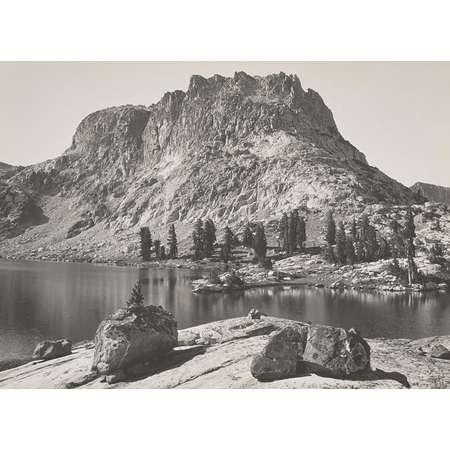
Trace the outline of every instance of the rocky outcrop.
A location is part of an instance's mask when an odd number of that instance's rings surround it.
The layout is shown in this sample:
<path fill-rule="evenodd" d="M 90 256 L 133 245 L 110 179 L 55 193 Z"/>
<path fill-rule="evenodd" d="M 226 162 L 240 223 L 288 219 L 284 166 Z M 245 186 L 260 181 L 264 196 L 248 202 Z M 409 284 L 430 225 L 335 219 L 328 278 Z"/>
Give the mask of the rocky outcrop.
<path fill-rule="evenodd" d="M 162 357 L 177 345 L 177 324 L 172 315 L 159 306 L 150 305 L 137 309 L 120 309 L 101 322 L 97 330 L 94 341 L 95 347 L 92 369 L 100 374 L 110 374 L 127 368 L 136 364 L 156 360 Z"/>
<path fill-rule="evenodd" d="M 145 365 L 139 367 L 138 375 L 110 385 L 104 382 L 104 378 L 91 371 L 94 349 L 92 344 L 74 346 L 72 354 L 53 360 L 27 364 L 0 372 L 0 388 L 179 388 L 356 388 L 372 389 L 377 388 L 450 388 L 450 366 L 448 361 L 431 357 L 418 351 L 419 346 L 425 350 L 438 343 L 450 348 L 450 336 L 433 337 L 413 341 L 406 339 L 367 339 L 371 349 L 371 371 L 348 378 L 334 378 L 311 373 L 302 376 L 262 383 L 251 375 L 250 366 L 254 356 L 262 351 L 270 339 L 269 335 L 288 326 L 304 325 L 290 320 L 271 317 L 264 317 L 258 320 L 238 318 L 206 324 L 180 331 L 180 335 L 190 336 L 199 339 L 203 336 L 211 338 L 211 344 L 202 352 L 181 349 L 190 347 L 178 347 L 169 352 L 161 364 L 145 369 Z"/>
<path fill-rule="evenodd" d="M 434 358 L 444 359 L 449 360 L 450 358 L 450 353 L 449 349 L 441 344 L 436 344 L 438 345 L 434 345 L 431 349 L 430 356 Z"/>
<path fill-rule="evenodd" d="M 194 293 L 211 292 L 221 292 L 233 290 L 240 290 L 245 289 L 246 285 L 242 279 L 235 273 L 226 272 L 218 276 L 216 280 L 212 280 L 205 278 L 194 280 L 192 282 L 192 288 Z"/>
<path fill-rule="evenodd" d="M 410 189 L 417 194 L 419 198 L 421 197 L 431 202 L 445 203 L 450 206 L 450 187 L 446 187 L 422 182 L 418 182 L 413 185 Z"/>
<path fill-rule="evenodd" d="M 48 219 L 44 214 L 40 206 L 37 196 L 22 188 L 4 183 L 0 180 L 0 235 L 4 238 L 11 238 L 21 234 L 28 228 L 40 224 L 46 223 Z"/>
<path fill-rule="evenodd" d="M 208 216 L 217 222 L 230 224 L 238 230 L 248 221 L 272 221 L 293 208 L 308 208 L 310 223 L 319 222 L 323 211 L 330 207 L 343 216 L 361 211 L 367 203 L 408 203 L 412 191 L 367 164 L 366 157 L 340 135 L 330 110 L 317 92 L 303 89 L 297 76 L 283 73 L 261 77 L 238 72 L 232 78 L 192 76 L 187 92 L 178 91 L 167 93 L 155 105 L 111 107 L 88 115 L 76 129 L 70 148 L 59 158 L 22 169 L 5 182 L 31 194 L 49 221 L 38 229 L 33 222 L 8 234 L 0 232 L 1 237 L 24 236 L 3 244 L 0 250 L 5 253 L 14 248 L 14 254 L 41 247 L 45 256 L 74 247 L 79 251 L 88 248 L 92 257 L 125 257 L 135 253 L 134 248 L 121 244 L 135 238 L 140 225 L 149 225 L 151 229 L 165 234 L 169 223 L 177 222 L 180 252 L 189 248 L 186 240 L 196 219 Z M 95 226 L 84 229 L 67 243 L 65 237 L 70 228 L 87 213 L 92 213 Z M 100 251 L 95 245 L 110 237 Z M 311 226 L 311 234 L 316 233 L 316 226 Z"/>
<path fill-rule="evenodd" d="M 67 230 L 66 238 L 69 239 L 94 226 L 94 222 L 91 217 L 87 217 L 78 221 L 70 227 L 68 231 Z"/>
<path fill-rule="evenodd" d="M 48 360 L 62 357 L 70 354 L 72 350 L 72 341 L 65 339 L 51 341 L 48 340 L 38 343 L 33 353 L 32 358 L 34 360 Z"/>

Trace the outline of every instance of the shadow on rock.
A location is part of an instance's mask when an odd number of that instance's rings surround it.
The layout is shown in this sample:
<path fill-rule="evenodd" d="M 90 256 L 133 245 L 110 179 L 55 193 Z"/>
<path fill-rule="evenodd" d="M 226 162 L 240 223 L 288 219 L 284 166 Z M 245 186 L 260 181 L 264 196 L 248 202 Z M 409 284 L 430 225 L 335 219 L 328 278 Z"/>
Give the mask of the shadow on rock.
<path fill-rule="evenodd" d="M 387 380 L 391 380 L 396 381 L 403 385 L 403 386 L 407 388 L 412 388 L 406 376 L 399 372 L 387 372 L 380 369 L 374 369 L 376 370 L 366 372 L 366 373 L 356 374 L 347 379 L 358 381 L 368 381 Z"/>
<path fill-rule="evenodd" d="M 112 384 L 125 381 L 135 381 L 179 367 L 193 358 L 198 355 L 205 353 L 206 349 L 206 346 L 200 345 L 193 345 L 195 346 L 183 347 L 179 347 L 175 348 L 169 352 L 163 357 L 141 363 L 105 376 L 102 381 L 106 381 L 108 384 Z"/>
<path fill-rule="evenodd" d="M 322 377 L 335 379 L 355 381 L 366 381 L 389 380 L 393 380 L 398 382 L 407 388 L 412 387 L 408 381 L 407 377 L 399 372 L 387 372 L 380 369 L 371 370 L 370 368 L 365 370 L 344 376 L 338 376 L 331 371 L 326 369 L 322 366 L 309 362 L 304 363 L 309 374 L 315 374 Z"/>
<path fill-rule="evenodd" d="M 67 383 L 66 388 L 71 389 L 80 387 L 98 378 L 103 382 L 107 382 L 109 384 L 113 384 L 121 382 L 128 382 L 140 380 L 159 373 L 179 367 L 199 354 L 203 354 L 206 350 L 206 346 L 198 345 L 193 346 L 177 347 L 172 350 L 162 357 L 149 360 L 129 367 L 125 369 L 121 369 L 106 375 L 99 374 L 95 371 L 88 372 L 77 379 Z"/>

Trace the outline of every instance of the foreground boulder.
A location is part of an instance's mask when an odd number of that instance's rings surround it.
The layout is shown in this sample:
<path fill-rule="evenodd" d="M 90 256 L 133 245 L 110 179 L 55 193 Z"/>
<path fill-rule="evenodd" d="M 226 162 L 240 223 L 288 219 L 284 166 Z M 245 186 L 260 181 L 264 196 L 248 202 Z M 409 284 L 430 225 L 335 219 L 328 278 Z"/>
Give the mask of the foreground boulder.
<path fill-rule="evenodd" d="M 293 377 L 305 371 L 302 362 L 302 357 L 307 337 L 307 326 L 288 326 L 280 330 L 273 333 L 263 350 L 253 358 L 250 369 L 253 376 L 260 381 L 272 381 L 280 379 Z"/>
<path fill-rule="evenodd" d="M 39 343 L 36 347 L 33 353 L 32 359 L 37 360 L 48 360 L 61 357 L 70 354 L 72 350 L 72 342 L 66 339 L 62 339 L 60 340 L 47 340 Z"/>
<path fill-rule="evenodd" d="M 101 322 L 97 330 L 94 341 L 95 347 L 92 369 L 101 374 L 110 374 L 118 370 L 124 369 L 135 364 L 159 358 L 167 353 L 177 345 L 177 323 L 173 316 L 160 306 L 151 305 L 135 309 L 120 309 Z"/>
<path fill-rule="evenodd" d="M 349 330 L 329 326 L 318 325 L 309 327 L 308 336 L 303 356 L 303 360 L 307 363 L 311 371 L 322 375 L 343 378 L 370 370 L 370 348 L 366 341 L 361 337 L 357 331 L 353 329 Z"/>
<path fill-rule="evenodd" d="M 302 375 L 308 372 L 330 377 L 345 378 L 370 371 L 370 347 L 357 331 L 318 325 L 300 325 L 288 326 L 272 334 L 269 340 L 261 352 L 254 356 L 250 369 L 253 376 L 260 381 L 270 381 Z"/>

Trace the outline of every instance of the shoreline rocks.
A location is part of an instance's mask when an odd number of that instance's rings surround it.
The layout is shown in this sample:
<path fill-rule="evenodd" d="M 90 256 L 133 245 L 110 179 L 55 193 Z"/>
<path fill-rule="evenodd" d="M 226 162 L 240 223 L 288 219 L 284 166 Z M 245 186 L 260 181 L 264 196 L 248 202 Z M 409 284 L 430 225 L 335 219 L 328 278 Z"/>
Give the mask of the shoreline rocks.
<path fill-rule="evenodd" d="M 242 290 L 246 288 L 246 284 L 244 282 L 239 276 L 232 272 L 226 272 L 216 277 L 215 281 L 204 278 L 195 280 L 192 281 L 193 293 L 214 292 L 223 292 L 233 290 Z"/>
<path fill-rule="evenodd" d="M 32 358 L 34 360 L 48 360 L 57 358 L 68 355 L 72 352 L 72 341 L 65 339 L 61 339 L 59 340 L 48 340 L 38 343 L 33 353 Z"/>
<path fill-rule="evenodd" d="M 450 349 L 450 336 L 429 337 L 416 340 L 404 339 L 367 339 L 370 349 L 370 359 L 372 370 L 358 375 L 341 378 L 320 375 L 309 370 L 303 375 L 263 383 L 253 377 L 250 370 L 252 359 L 263 350 L 271 338 L 270 334 L 289 326 L 306 327 L 305 323 L 263 315 L 260 320 L 241 317 L 204 324 L 179 331 L 181 347 L 177 347 L 158 360 L 158 364 L 137 364 L 125 370 L 127 378 L 120 381 L 120 372 L 109 380 L 114 384 L 108 384 L 105 377 L 91 371 L 94 349 L 92 343 L 74 346 L 71 354 L 57 359 L 39 362 L 32 362 L 0 372 L 0 388 L 146 388 L 203 388 L 245 388 L 362 388 L 366 389 L 383 388 L 450 388 L 450 365 L 448 360 L 433 358 L 428 355 L 433 345 L 441 344 Z M 182 335 L 189 336 L 191 340 L 208 341 L 207 345 L 202 346 L 195 343 L 190 347 L 183 342 Z M 425 349 L 426 353 L 418 351 L 418 347 Z"/>

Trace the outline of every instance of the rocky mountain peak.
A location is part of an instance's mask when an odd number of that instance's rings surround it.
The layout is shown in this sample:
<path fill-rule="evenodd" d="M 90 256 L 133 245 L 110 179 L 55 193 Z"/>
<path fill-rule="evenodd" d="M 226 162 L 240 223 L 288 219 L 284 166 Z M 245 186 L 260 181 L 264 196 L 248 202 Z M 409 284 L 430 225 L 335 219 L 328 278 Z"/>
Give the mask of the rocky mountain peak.
<path fill-rule="evenodd" d="M 196 219 L 209 217 L 221 225 L 228 224 L 238 231 L 248 220 L 270 222 L 297 207 L 313 218 L 332 208 L 344 217 L 363 210 L 367 204 L 406 203 L 411 197 L 411 191 L 368 164 L 364 155 L 340 135 L 332 114 L 318 93 L 310 89 L 304 90 L 298 77 L 282 73 L 263 76 L 254 76 L 238 71 L 233 77 L 192 75 L 186 92 L 178 90 L 164 94 L 160 101 L 148 106 L 127 105 L 107 108 L 90 114 L 81 121 L 74 134 L 71 147 L 59 158 L 22 169 L 0 186 L 0 203 L 10 212 L 12 204 L 11 185 L 15 190 L 15 197 L 24 199 L 17 214 L 0 217 L 0 230 L 7 230 L 10 237 L 36 228 L 43 237 L 64 246 L 79 238 L 73 230 L 88 241 L 99 239 L 108 230 L 114 237 L 135 232 L 141 225 L 148 225 L 157 233 L 176 221 L 181 240 Z M 25 214 L 30 203 L 35 211 L 31 217 Z"/>

